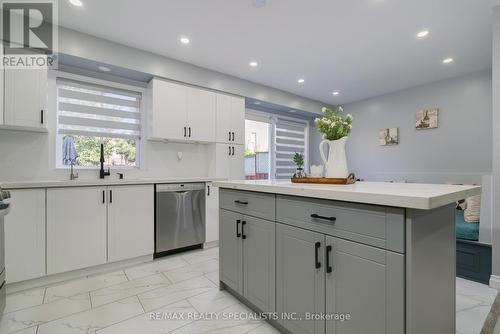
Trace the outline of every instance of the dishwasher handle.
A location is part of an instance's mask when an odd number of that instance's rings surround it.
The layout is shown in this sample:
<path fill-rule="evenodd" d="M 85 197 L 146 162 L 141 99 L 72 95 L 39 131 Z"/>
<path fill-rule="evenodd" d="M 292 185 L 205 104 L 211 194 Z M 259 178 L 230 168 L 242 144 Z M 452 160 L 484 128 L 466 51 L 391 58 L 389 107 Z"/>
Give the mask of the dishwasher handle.
<path fill-rule="evenodd" d="M 182 184 L 157 184 L 156 187 L 156 192 L 158 193 L 173 192 L 184 192 L 188 191 L 205 190 L 205 183 L 186 183 Z"/>

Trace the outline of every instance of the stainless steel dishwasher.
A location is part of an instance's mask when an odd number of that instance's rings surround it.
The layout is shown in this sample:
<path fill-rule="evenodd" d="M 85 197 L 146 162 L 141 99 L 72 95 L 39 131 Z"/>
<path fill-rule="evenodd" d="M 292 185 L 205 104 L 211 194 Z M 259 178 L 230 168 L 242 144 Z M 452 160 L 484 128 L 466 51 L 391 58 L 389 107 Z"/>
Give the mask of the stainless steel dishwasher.
<path fill-rule="evenodd" d="M 172 253 L 189 249 L 202 247 L 205 240 L 205 183 L 187 183 L 183 184 L 156 184 L 155 217 L 155 258 Z"/>

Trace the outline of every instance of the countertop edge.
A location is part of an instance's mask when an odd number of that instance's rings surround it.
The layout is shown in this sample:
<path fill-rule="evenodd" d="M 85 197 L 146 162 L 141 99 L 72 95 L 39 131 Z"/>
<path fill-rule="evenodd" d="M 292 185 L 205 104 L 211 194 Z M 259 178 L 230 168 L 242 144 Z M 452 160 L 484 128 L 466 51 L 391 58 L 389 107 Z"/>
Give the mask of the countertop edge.
<path fill-rule="evenodd" d="M 352 193 L 341 191 L 337 192 L 330 189 L 309 189 L 297 188 L 275 185 L 230 184 L 230 181 L 215 181 L 213 186 L 226 189 L 251 191 L 275 194 L 332 200 L 365 204 L 404 208 L 411 209 L 429 210 L 444 206 L 465 198 L 476 195 L 481 194 L 481 187 L 477 187 L 438 196 L 430 197 L 383 194 Z"/>
<path fill-rule="evenodd" d="M 115 186 L 138 185 L 145 185 L 177 183 L 211 182 L 220 181 L 224 181 L 225 179 L 205 177 L 199 177 L 187 178 L 179 177 L 181 178 L 135 179 L 125 179 L 121 180 L 117 179 L 107 180 L 97 180 L 53 181 L 49 180 L 45 181 L 30 181 L 8 182 L 0 182 L 0 187 L 4 190 L 37 189 L 50 188 L 84 187 L 103 186 Z"/>

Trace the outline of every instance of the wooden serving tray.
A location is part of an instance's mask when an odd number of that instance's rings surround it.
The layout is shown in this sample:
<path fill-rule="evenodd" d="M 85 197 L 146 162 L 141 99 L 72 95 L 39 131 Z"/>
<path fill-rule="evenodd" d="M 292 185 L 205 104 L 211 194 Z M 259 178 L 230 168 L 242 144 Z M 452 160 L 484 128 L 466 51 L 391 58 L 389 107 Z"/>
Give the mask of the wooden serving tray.
<path fill-rule="evenodd" d="M 350 173 L 347 178 L 324 178 L 326 177 L 318 178 L 311 177 L 297 178 L 291 178 L 291 182 L 294 183 L 301 183 L 322 184 L 329 184 L 346 185 L 353 184 L 356 182 L 356 178 L 354 174 Z"/>

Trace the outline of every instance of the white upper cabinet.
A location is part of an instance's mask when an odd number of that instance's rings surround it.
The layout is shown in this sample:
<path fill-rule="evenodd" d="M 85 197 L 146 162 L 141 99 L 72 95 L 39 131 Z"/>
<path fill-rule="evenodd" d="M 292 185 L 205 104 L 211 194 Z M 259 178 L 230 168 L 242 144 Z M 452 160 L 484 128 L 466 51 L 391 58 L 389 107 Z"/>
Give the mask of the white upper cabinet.
<path fill-rule="evenodd" d="M 216 94 L 210 91 L 171 82 L 155 78 L 149 83 L 151 104 L 148 109 L 149 133 L 148 138 L 154 140 L 190 141 L 197 142 L 215 142 L 216 102 Z"/>
<path fill-rule="evenodd" d="M 234 137 L 232 137 L 232 143 L 235 144 L 245 145 L 245 99 L 241 97 L 231 97 L 231 131 L 234 132 Z"/>
<path fill-rule="evenodd" d="M 153 79 L 150 84 L 151 100 L 151 105 L 148 111 L 149 137 L 151 139 L 185 140 L 186 136 L 187 110 L 187 87 L 166 81 L 157 79 Z"/>
<path fill-rule="evenodd" d="M 216 122 L 217 132 L 216 141 L 220 143 L 244 144 L 244 133 L 245 111 L 245 102 L 244 98 L 221 94 L 217 94 L 217 103 Z"/>
<path fill-rule="evenodd" d="M 190 140 L 206 142 L 215 142 L 216 117 L 215 113 L 216 109 L 216 94 L 213 92 L 195 88 L 187 87 L 187 116 L 188 138 Z"/>
<path fill-rule="evenodd" d="M 209 175 L 218 178 L 222 178 L 234 180 L 240 180 L 245 178 L 244 163 L 244 145 L 237 145 L 216 143 L 213 150 L 211 152 L 211 160 L 209 163 Z"/>
<path fill-rule="evenodd" d="M 4 100 L 3 124 L 7 126 L 30 128 L 34 130 L 45 130 L 47 118 L 47 69 L 6 69 L 4 72 L 4 80 L 3 84 Z"/>

